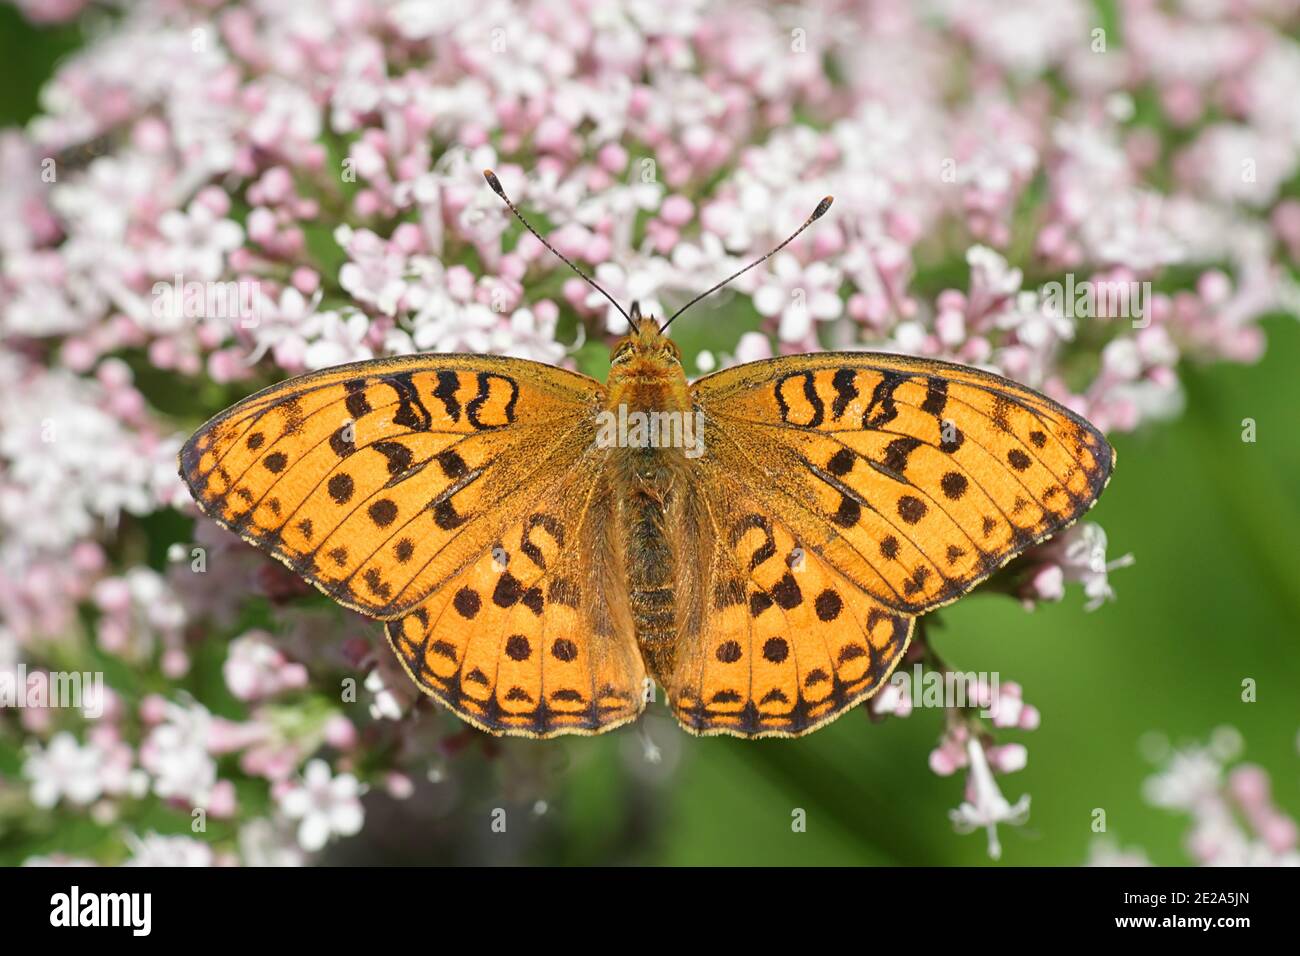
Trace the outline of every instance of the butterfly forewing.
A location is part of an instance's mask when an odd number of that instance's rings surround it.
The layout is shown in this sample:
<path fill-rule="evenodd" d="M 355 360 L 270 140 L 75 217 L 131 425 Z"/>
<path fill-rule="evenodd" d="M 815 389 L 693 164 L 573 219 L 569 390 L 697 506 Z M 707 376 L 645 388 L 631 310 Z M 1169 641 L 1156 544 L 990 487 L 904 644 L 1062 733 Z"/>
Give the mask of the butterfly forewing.
<path fill-rule="evenodd" d="M 764 508 L 783 517 L 800 542 L 885 605 L 914 615 L 957 598 L 1026 548 L 1073 522 L 1093 504 L 1109 477 L 1115 455 L 1101 434 L 1083 419 L 1025 387 L 985 372 L 945 363 L 870 353 L 822 353 L 739 366 L 702 379 L 692 388 L 696 403 L 706 416 L 709 451 L 714 463 L 735 476 Z"/>
<path fill-rule="evenodd" d="M 276 557 L 338 602 L 377 618 L 391 618 L 410 610 L 481 554 L 571 467 L 593 438 L 592 409 L 603 392 L 596 381 L 534 362 L 476 356 L 418 356 L 360 363 L 305 375 L 258 393 L 211 420 L 188 441 L 181 454 L 181 475 L 207 515 Z"/>

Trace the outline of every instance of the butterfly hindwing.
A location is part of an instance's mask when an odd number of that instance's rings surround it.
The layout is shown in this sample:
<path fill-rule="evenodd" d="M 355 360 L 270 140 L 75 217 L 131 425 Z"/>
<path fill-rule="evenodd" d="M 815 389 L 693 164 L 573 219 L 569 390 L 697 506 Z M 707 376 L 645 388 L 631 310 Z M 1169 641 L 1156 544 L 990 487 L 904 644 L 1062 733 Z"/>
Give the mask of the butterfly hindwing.
<path fill-rule="evenodd" d="M 472 564 L 414 610 L 386 626 L 390 642 L 411 678 L 426 692 L 475 726 L 493 733 L 533 737 L 598 733 L 635 719 L 645 705 L 645 671 L 636 643 L 624 585 L 617 579 L 615 543 L 605 520 L 611 501 L 602 475 L 595 469 L 581 469 L 542 500 Z"/>
<path fill-rule="evenodd" d="M 603 391 L 593 380 L 534 362 L 478 356 L 432 355 L 370 361 L 305 375 L 252 395 L 207 423 L 186 443 L 181 454 L 181 474 L 204 513 L 277 558 L 340 603 L 382 620 L 407 612 L 478 555 L 547 488 L 562 476 L 591 442 L 590 408 Z"/>
<path fill-rule="evenodd" d="M 812 731 L 874 694 L 889 676 L 907 648 L 913 619 L 881 604 L 816 555 L 804 549 L 779 517 L 752 500 L 732 494 L 732 480 L 715 475 L 710 506 L 713 552 L 700 569 L 708 583 L 700 595 L 706 606 L 701 631 L 680 641 L 676 667 L 668 691 L 670 705 L 683 727 L 694 733 L 750 737 L 797 736 Z"/>
<path fill-rule="evenodd" d="M 1025 387 L 989 373 L 941 362 L 869 353 L 819 353 L 739 366 L 704 378 L 693 386 L 694 397 L 706 420 L 706 442 L 716 464 L 737 478 L 764 507 L 782 516 L 804 545 L 885 605 L 913 615 L 954 600 L 1020 552 L 1072 523 L 1093 504 L 1109 478 L 1115 455 L 1103 436 L 1079 416 Z"/>

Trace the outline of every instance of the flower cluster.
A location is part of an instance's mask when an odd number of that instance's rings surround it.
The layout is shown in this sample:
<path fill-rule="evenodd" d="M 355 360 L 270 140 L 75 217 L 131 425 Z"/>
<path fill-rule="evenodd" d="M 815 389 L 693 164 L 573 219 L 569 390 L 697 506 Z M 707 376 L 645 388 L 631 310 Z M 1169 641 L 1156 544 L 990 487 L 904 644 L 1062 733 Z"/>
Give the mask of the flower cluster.
<path fill-rule="evenodd" d="M 1198 866 L 1300 866 L 1300 827 L 1273 803 L 1269 774 L 1257 765 L 1237 762 L 1244 746 L 1241 736 L 1233 727 L 1216 728 L 1207 744 L 1191 744 L 1173 749 L 1164 738 L 1153 739 L 1160 770 L 1146 781 L 1143 794 L 1152 806 L 1189 816 L 1192 824 L 1185 840 L 1186 851 Z M 1113 840 L 1100 840 L 1092 846 L 1091 865 L 1150 865 L 1141 849 L 1120 850 Z"/>
<path fill-rule="evenodd" d="M 227 3 L 145 0 L 122 6 L 46 83 L 37 117 L 0 135 L 0 570 L 0 668 L 125 673 L 93 726 L 54 708 L 16 711 L 26 750 L 21 804 L 43 813 L 88 809 L 111 836 L 87 857 L 152 863 L 293 862 L 361 829 L 366 786 L 399 800 L 427 782 L 454 803 L 448 764 L 479 748 L 422 703 L 364 621 L 306 601 L 301 584 L 198 516 L 174 473 L 179 442 L 206 417 L 267 381 L 348 361 L 420 351 L 493 352 L 597 371 L 600 351 L 584 347 L 622 331 L 619 314 L 515 223 L 479 173 L 489 165 L 553 244 L 619 298 L 661 316 L 772 247 L 830 193 L 835 213 L 707 305 L 733 316 L 685 358 L 694 370 L 827 347 L 897 351 L 984 366 L 1042 390 L 1112 433 L 1177 415 L 1184 360 L 1255 361 L 1266 347 L 1259 318 L 1297 298 L 1286 269 L 1300 261 L 1300 203 L 1284 194 L 1300 158 L 1300 128 L 1291 91 L 1300 86 L 1299 12 L 1291 2 L 1174 5 L 1121 1 L 1123 39 L 1097 22 L 1085 0 L 808 2 L 765 6 L 734 0 L 509 2 Z M 972 782 L 955 822 L 964 827 L 1021 819 L 1028 803 L 1004 801 L 991 778 L 1025 763 L 1023 748 L 991 745 L 983 728 L 952 726 L 932 761 L 940 774 L 967 767 Z M 1066 583 L 1081 582 L 1091 607 L 1112 597 L 1104 532 L 1086 524 L 1026 557 L 1014 593 L 1027 604 L 1063 598 Z M 531 806 L 544 797 L 550 774 L 507 751 L 508 789 Z M 23 0 L 18 6 L 37 24 L 77 18 L 82 0 Z M 158 802 L 174 809 L 182 835 L 136 830 L 132 814 Z"/>

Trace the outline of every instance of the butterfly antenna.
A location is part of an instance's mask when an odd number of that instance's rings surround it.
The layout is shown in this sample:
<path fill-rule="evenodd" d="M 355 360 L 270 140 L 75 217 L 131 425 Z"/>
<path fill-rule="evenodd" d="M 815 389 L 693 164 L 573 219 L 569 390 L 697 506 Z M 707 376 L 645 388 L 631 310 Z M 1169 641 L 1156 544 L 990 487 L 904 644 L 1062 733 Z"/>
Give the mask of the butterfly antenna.
<path fill-rule="evenodd" d="M 674 313 L 660 328 L 661 333 L 679 316 L 692 306 L 777 253 L 789 244 L 814 222 L 825 214 L 832 205 L 833 196 L 825 196 L 812 213 L 794 233 L 766 254 L 692 299 Z"/>
<path fill-rule="evenodd" d="M 581 269 L 556 249 L 534 229 L 507 195 L 495 173 L 491 169 L 483 171 L 484 176 L 491 188 L 506 204 L 514 215 L 530 233 L 588 284 L 606 298 L 628 322 L 632 329 L 636 330 L 636 324 L 628 313 L 616 300 Z"/>

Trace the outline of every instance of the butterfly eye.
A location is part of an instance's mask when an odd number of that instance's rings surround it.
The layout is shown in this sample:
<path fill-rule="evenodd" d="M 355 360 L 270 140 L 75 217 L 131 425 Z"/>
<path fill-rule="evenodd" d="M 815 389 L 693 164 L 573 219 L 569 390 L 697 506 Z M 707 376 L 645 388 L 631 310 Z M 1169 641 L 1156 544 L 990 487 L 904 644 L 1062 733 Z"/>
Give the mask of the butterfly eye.
<path fill-rule="evenodd" d="M 616 364 L 624 360 L 630 355 L 632 348 L 631 343 L 626 343 L 617 347 L 614 351 L 611 357 L 611 364 Z"/>

